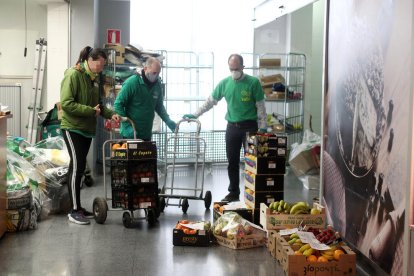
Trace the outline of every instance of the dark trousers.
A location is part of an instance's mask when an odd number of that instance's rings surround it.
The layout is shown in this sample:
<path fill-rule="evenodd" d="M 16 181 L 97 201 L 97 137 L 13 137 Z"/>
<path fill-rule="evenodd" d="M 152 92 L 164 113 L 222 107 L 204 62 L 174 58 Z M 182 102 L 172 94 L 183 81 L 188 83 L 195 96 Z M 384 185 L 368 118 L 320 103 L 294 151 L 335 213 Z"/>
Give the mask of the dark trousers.
<path fill-rule="evenodd" d="M 226 145 L 226 153 L 228 161 L 228 168 L 229 184 L 228 191 L 236 195 L 240 195 L 239 181 L 240 183 L 240 151 L 246 140 L 246 132 L 254 133 L 258 131 L 258 126 L 256 121 L 244 121 L 237 123 L 228 123 L 227 125 L 225 137 Z"/>
<path fill-rule="evenodd" d="M 70 156 L 70 162 L 68 172 L 68 177 L 67 182 L 69 194 L 71 205 L 73 210 L 78 210 L 81 208 L 80 195 L 80 186 L 82 179 L 86 166 L 86 160 L 92 139 L 76 133 L 66 130 L 62 130 L 63 137 L 67 147 L 68 152 Z"/>

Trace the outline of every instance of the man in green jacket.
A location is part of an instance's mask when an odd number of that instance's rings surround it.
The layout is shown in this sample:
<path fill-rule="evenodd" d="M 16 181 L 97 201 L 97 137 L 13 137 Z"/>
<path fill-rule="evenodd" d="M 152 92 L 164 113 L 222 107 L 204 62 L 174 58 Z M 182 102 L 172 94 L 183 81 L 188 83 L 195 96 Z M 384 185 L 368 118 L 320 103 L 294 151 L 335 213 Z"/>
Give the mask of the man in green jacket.
<path fill-rule="evenodd" d="M 166 124 L 171 131 L 175 131 L 176 123 L 171 120 L 163 104 L 163 96 L 159 74 L 161 70 L 161 65 L 158 59 L 149 56 L 146 61 L 143 69 L 140 74 L 136 74 L 128 78 L 124 83 L 121 90 L 117 96 L 114 105 L 114 110 L 121 116 L 130 118 L 135 124 L 137 138 L 142 139 L 146 141 L 151 140 L 153 123 L 155 111 Z M 121 122 L 120 134 L 126 138 L 134 138 L 133 128 L 129 122 Z"/>

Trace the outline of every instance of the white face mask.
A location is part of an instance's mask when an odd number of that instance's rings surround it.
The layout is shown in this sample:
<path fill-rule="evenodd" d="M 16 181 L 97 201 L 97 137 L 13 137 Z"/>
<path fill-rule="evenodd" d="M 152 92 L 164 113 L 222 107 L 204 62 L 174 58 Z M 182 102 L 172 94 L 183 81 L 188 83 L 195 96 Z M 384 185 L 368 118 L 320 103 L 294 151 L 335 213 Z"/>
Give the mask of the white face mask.
<path fill-rule="evenodd" d="M 233 79 L 233 80 L 237 80 L 241 78 L 242 74 L 242 71 L 231 71 L 231 75 Z"/>
<path fill-rule="evenodd" d="M 148 80 L 153 83 L 158 79 L 158 75 L 156 74 L 152 74 L 146 73 L 145 75 Z"/>

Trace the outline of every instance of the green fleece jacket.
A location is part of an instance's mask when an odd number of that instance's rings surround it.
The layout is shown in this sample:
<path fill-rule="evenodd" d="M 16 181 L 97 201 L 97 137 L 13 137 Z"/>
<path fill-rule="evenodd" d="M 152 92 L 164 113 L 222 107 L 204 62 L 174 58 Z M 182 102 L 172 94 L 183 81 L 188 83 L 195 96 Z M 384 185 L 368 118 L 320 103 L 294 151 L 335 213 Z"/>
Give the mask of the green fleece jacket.
<path fill-rule="evenodd" d="M 122 88 L 117 97 L 114 103 L 114 110 L 121 116 L 130 118 L 135 124 L 137 138 L 147 140 L 151 139 L 153 122 L 155 116 L 154 111 L 159 115 L 162 120 L 168 124 L 171 120 L 163 104 L 163 97 L 160 79 L 151 87 L 148 87 L 142 78 L 139 74 L 135 74 L 127 79 L 123 84 Z M 120 132 L 123 137 L 133 138 L 133 130 L 131 125 L 127 122 L 122 122 L 121 125 Z"/>
<path fill-rule="evenodd" d="M 65 70 L 64 77 L 61 84 L 60 98 L 62 109 L 61 129 L 64 129 L 84 134 L 86 136 L 93 137 L 96 132 L 96 119 L 94 107 L 99 103 L 99 85 L 96 80 L 92 81 L 90 76 L 87 73 L 83 65 L 83 64 Z M 101 115 L 109 120 L 115 112 L 101 105 Z"/>

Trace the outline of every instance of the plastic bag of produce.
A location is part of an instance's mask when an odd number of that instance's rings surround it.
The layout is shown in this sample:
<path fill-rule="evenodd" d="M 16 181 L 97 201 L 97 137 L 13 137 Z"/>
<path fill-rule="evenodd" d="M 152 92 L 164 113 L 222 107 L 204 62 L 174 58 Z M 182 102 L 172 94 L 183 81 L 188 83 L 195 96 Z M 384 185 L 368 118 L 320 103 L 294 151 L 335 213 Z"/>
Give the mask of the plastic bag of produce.
<path fill-rule="evenodd" d="M 212 231 L 214 236 L 219 244 L 230 248 L 237 249 L 244 249 L 262 246 L 266 243 L 266 232 L 258 226 L 246 220 L 239 215 L 235 212 L 226 212 L 220 217 L 216 220 L 212 226 Z"/>

